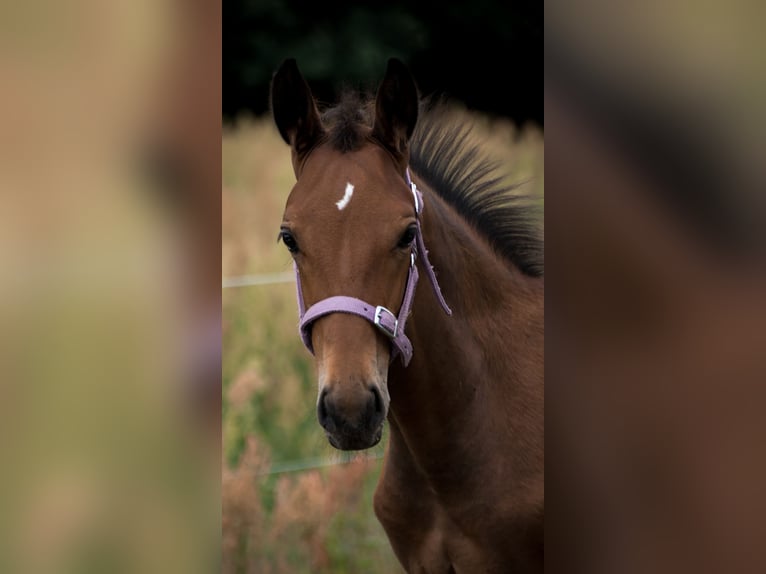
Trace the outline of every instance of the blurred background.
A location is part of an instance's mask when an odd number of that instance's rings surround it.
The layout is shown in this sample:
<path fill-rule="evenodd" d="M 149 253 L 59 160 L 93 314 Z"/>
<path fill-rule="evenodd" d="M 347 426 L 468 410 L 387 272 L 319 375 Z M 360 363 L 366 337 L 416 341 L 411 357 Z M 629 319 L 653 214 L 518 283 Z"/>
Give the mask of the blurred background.
<path fill-rule="evenodd" d="M 542 75 L 543 5 L 529 0 L 510 2 L 479 0 L 468 2 L 441 2 L 436 10 L 426 3 L 398 1 L 349 3 L 336 0 L 308 3 L 295 0 L 224 0 L 223 118 L 232 120 L 245 111 L 259 116 L 267 112 L 271 76 L 286 57 L 296 58 L 303 74 L 310 79 L 315 97 L 321 102 L 332 103 L 341 86 L 375 89 L 388 58 L 396 57 L 406 62 L 417 79 L 419 88 L 424 95 L 439 93 L 455 98 L 470 108 L 512 119 L 519 125 L 529 122 L 543 125 Z"/>
<path fill-rule="evenodd" d="M 386 440 L 366 453 L 342 453 L 330 447 L 316 419 L 317 386 L 312 357 L 300 342 L 294 280 L 290 255 L 276 240 L 286 199 L 295 181 L 289 149 L 279 135 L 269 114 L 269 88 L 272 75 L 285 58 L 294 57 L 320 104 L 332 104 L 343 87 L 375 92 L 390 57 L 400 57 L 410 68 L 423 95 L 444 95 L 474 117 L 476 133 L 486 140 L 488 154 L 502 163 L 512 181 L 543 201 L 542 4 L 494 2 L 441 3 L 437 13 L 423 5 L 407 2 L 311 3 L 277 0 L 224 2 L 222 194 L 223 346 L 223 566 L 226 573 L 394 573 L 402 571 L 372 510 L 372 496 L 379 477 Z"/>
<path fill-rule="evenodd" d="M 163 0 L 107 1 L 77 0 L 24 2 L 11 0 L 0 8 L 0 449 L 0 572 L 209 572 L 220 568 L 220 244 L 221 8 L 219 2 Z"/>
<path fill-rule="evenodd" d="M 627 5 L 604 2 L 546 2 L 545 66 L 546 162 L 546 276 L 546 470 L 548 566 L 565 572 L 766 572 L 765 528 L 766 438 L 766 253 L 765 72 L 763 57 L 766 43 L 759 25 L 766 13 L 762 4 L 743 2 L 696 3 L 678 0 Z"/>

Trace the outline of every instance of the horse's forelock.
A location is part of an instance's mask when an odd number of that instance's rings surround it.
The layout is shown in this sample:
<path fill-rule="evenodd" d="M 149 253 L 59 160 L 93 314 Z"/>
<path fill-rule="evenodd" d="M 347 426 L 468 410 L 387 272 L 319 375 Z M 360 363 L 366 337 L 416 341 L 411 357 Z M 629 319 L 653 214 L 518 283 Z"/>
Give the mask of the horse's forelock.
<path fill-rule="evenodd" d="M 322 115 L 322 120 L 327 131 L 327 140 L 333 148 L 343 153 L 357 150 L 362 146 L 368 135 L 371 128 L 373 115 L 373 101 L 370 97 L 361 95 L 352 91 L 342 93 L 338 104 L 325 110 Z"/>

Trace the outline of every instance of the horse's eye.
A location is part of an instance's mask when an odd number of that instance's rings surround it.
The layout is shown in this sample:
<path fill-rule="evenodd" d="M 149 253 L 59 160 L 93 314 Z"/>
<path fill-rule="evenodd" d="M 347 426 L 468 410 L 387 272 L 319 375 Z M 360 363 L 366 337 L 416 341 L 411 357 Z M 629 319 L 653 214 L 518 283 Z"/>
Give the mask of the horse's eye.
<path fill-rule="evenodd" d="M 413 225 L 405 230 L 398 243 L 398 248 L 404 249 L 410 246 L 414 240 L 417 232 L 417 227 Z"/>
<path fill-rule="evenodd" d="M 281 230 L 279 237 L 287 248 L 291 253 L 298 253 L 298 246 L 296 241 L 294 237 L 290 232 L 286 230 Z"/>

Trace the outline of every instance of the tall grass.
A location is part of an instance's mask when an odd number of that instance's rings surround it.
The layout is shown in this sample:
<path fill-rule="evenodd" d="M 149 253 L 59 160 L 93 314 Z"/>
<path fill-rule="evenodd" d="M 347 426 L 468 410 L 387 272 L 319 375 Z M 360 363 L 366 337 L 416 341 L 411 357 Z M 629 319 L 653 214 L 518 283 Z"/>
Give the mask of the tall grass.
<path fill-rule="evenodd" d="M 294 284 L 289 284 L 228 289 L 223 292 L 223 570 L 228 573 L 393 573 L 402 571 L 372 510 L 372 494 L 381 469 L 381 459 L 356 459 L 330 448 L 315 418 L 316 385 L 310 356 L 298 338 Z M 223 134 L 222 249 L 222 276 L 285 271 L 292 269 L 289 254 L 276 240 L 284 204 L 294 181 L 288 150 L 269 119 L 244 119 Z M 543 197 L 543 135 L 534 128 L 516 132 L 510 124 L 478 117 L 478 130 L 487 137 L 490 150 L 508 166 L 513 181 L 526 181 L 525 190 Z M 336 461 L 340 464 L 294 472 L 283 471 L 294 461 L 305 461 L 309 467 L 317 459 Z M 372 453 L 382 455 L 384 441 Z"/>

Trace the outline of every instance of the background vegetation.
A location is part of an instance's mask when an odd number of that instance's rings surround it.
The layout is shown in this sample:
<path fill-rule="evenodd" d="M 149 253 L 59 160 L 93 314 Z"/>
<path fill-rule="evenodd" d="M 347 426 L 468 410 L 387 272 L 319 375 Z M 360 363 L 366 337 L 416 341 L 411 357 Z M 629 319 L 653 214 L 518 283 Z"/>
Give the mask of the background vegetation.
<path fill-rule="evenodd" d="M 403 0 L 344 2 L 337 0 L 306 2 L 295 0 L 225 0 L 223 6 L 223 109 L 225 118 L 233 120 L 244 110 L 260 115 L 267 110 L 269 83 L 273 72 L 285 57 L 295 57 L 321 101 L 332 101 L 341 82 L 359 86 L 371 86 L 378 80 L 389 57 L 399 57 L 412 68 L 422 93 L 442 92 L 465 103 L 470 108 L 513 119 L 519 126 L 528 120 L 543 125 L 543 3 L 524 0 L 501 2 L 496 0 L 446 1 L 434 5 Z"/>
<path fill-rule="evenodd" d="M 330 448 L 315 418 L 316 383 L 311 358 L 298 337 L 294 283 L 225 289 L 223 295 L 223 435 L 224 447 L 223 498 L 224 572 L 293 573 L 393 573 L 402 571 L 372 510 L 372 495 L 379 475 L 386 441 L 364 455 L 349 455 Z M 288 150 L 268 118 L 242 118 L 223 135 L 223 277 L 291 271 L 291 260 L 284 246 L 275 242 L 284 204 L 294 181 Z M 518 131 L 511 122 L 477 116 L 477 131 L 487 139 L 488 150 L 504 162 L 513 181 L 526 181 L 525 191 L 543 195 L 543 135 L 534 125 Z"/>

